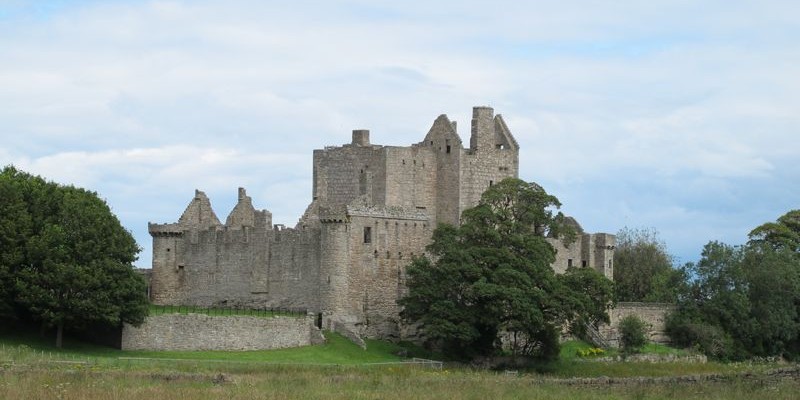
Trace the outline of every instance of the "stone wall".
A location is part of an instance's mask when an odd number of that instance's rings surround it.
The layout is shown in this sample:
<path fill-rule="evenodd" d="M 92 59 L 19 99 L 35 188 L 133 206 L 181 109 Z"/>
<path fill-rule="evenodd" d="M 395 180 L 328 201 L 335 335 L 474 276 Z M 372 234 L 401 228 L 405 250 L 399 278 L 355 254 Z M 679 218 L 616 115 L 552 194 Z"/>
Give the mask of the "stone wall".
<path fill-rule="evenodd" d="M 319 330 L 314 325 L 313 315 L 296 317 L 286 316 L 278 316 L 269 318 L 240 316 L 211 316 L 200 314 L 166 314 L 148 317 L 140 327 L 134 327 L 126 324 L 123 328 L 121 346 L 122 350 L 153 350 L 157 351 L 168 350 L 188 351 L 203 350 L 259 350 L 296 347 L 319 343 L 324 340 Z"/>
<path fill-rule="evenodd" d="M 568 244 L 563 241 L 554 239 L 548 239 L 548 242 L 556 249 L 556 260 L 552 265 L 556 273 L 564 273 L 570 266 L 578 268 L 583 267 L 590 267 L 602 274 L 608 279 L 613 280 L 613 257 L 615 245 L 615 236 L 601 233 L 597 234 L 585 234 L 579 234 L 574 242 Z"/>
<path fill-rule="evenodd" d="M 432 233 L 427 216 L 409 213 L 401 216 L 362 213 L 351 217 L 349 246 L 347 250 L 350 255 L 346 274 L 348 283 L 347 291 L 339 294 L 345 301 L 345 313 L 355 324 L 354 329 L 361 334 L 370 337 L 378 337 L 399 339 L 399 307 L 396 302 L 405 294 L 405 268 L 412 258 L 423 253 Z M 370 228 L 373 237 L 369 244 L 364 242 L 363 233 L 365 228 Z"/>
<path fill-rule="evenodd" d="M 319 251 L 318 242 L 319 231 L 312 228 L 298 229 L 268 230 L 262 227 L 244 227 L 244 229 L 212 229 L 204 231 L 188 231 L 182 234 L 154 240 L 154 275 L 158 276 L 158 287 L 154 278 L 153 302 L 157 304 L 174 304 L 204 306 L 271 307 L 312 308 L 316 307 L 316 284 L 318 280 Z"/>
<path fill-rule="evenodd" d="M 649 328 L 648 333 L 648 340 L 657 343 L 669 343 L 669 338 L 665 333 L 665 322 L 667 315 L 675 310 L 675 305 L 666 303 L 650 303 L 628 302 L 621 302 L 613 309 L 609 311 L 610 324 L 601 326 L 599 331 L 613 347 L 619 346 L 619 324 L 622 319 L 630 315 L 635 315 L 645 322 Z"/>
<path fill-rule="evenodd" d="M 319 230 L 314 224 L 293 229 L 272 226 L 269 211 L 255 211 L 250 200 L 241 188 L 239 202 L 229 216 L 225 225 L 215 224 L 199 230 L 194 225 L 174 224 L 150 224 L 150 231 L 153 238 L 153 274 L 152 301 L 156 304 L 207 306 L 250 307 L 255 308 L 274 307 L 318 309 Z M 197 192 L 202 201 L 193 200 L 183 215 L 194 214 L 197 203 L 207 205 L 207 210 L 212 213 L 208 200 L 202 192 Z"/>
<path fill-rule="evenodd" d="M 337 322 L 356 333 L 370 337 L 399 338 L 398 301 L 405 293 L 405 269 L 413 256 L 423 254 L 438 223 L 458 224 L 463 210 L 475 206 L 486 189 L 505 178 L 518 176 L 518 145 L 501 116 L 488 107 L 474 107 L 469 146 L 465 146 L 457 132 L 456 124 L 443 115 L 437 118 L 422 142 L 405 147 L 372 145 L 367 130 L 354 130 L 351 143 L 315 150 L 313 156 L 313 199 L 295 229 L 273 226 L 270 211 L 255 209 L 244 189 L 239 189 L 239 201 L 222 225 L 204 192 L 198 191 L 177 223 L 150 224 L 149 229 L 153 239 L 152 301 L 157 304 L 208 306 L 304 308 L 322 316 L 323 326 L 329 328 Z M 591 266 L 608 274 L 605 263 L 613 252 L 613 235 L 584 235 L 580 244 L 565 250 L 558 257 L 569 257 L 567 251 L 576 251 L 575 260 L 588 260 Z"/>

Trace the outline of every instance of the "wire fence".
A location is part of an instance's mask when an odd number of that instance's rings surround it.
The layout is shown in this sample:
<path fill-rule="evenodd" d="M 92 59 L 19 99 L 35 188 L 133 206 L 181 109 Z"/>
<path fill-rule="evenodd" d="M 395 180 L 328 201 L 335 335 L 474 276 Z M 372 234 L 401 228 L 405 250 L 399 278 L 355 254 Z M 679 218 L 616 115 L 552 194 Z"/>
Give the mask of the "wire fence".
<path fill-rule="evenodd" d="M 176 314 L 187 314 L 192 313 L 213 316 L 248 316 L 263 317 L 286 316 L 295 316 L 297 317 L 306 316 L 308 312 L 306 309 L 284 308 L 246 308 L 224 307 L 209 307 L 187 306 L 157 305 L 150 305 L 150 315 Z"/>

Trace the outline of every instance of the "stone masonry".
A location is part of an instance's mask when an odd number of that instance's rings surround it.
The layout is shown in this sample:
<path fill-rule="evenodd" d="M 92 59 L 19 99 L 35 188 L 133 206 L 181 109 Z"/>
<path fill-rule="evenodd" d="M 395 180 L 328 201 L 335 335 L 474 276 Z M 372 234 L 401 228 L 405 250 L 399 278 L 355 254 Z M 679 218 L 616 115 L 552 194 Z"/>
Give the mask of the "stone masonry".
<path fill-rule="evenodd" d="M 620 302 L 616 304 L 615 308 L 609 311 L 610 323 L 600 326 L 600 332 L 613 347 L 619 347 L 620 335 L 618 327 L 622 319 L 630 315 L 635 315 L 646 324 L 648 331 L 648 340 L 657 343 L 669 343 L 669 339 L 665 332 L 666 328 L 666 318 L 668 314 L 675 310 L 675 305 L 667 303 Z"/>
<path fill-rule="evenodd" d="M 271 307 L 305 308 L 316 315 L 323 329 L 346 329 L 365 337 L 396 339 L 402 337 L 397 300 L 405 294 L 405 268 L 413 256 L 423 253 L 438 223 L 458 224 L 462 211 L 476 205 L 485 189 L 505 178 L 518 176 L 518 145 L 502 117 L 488 107 L 474 107 L 469 143 L 462 142 L 455 123 L 445 115 L 438 116 L 421 142 L 405 147 L 371 145 L 369 130 L 354 130 L 351 143 L 313 151 L 313 199 L 294 229 L 273 224 L 271 213 L 253 208 L 251 198 L 240 187 L 238 203 L 222 225 L 214 212 L 206 195 L 198 190 L 177 223 L 148 225 L 153 238 L 152 301 L 157 304 L 208 306 Z M 594 268 L 611 279 L 614 235 L 581 233 L 576 242 L 567 245 L 558 241 L 551 242 L 559 252 L 553 267 L 560 272 L 570 265 Z"/>
<path fill-rule="evenodd" d="M 200 314 L 166 314 L 148 317 L 141 326 L 136 327 L 126 324 L 122 331 L 121 350 L 174 350 L 183 351 L 206 350 L 261 350 L 305 346 L 325 342 L 321 332 L 314 324 L 314 316 L 277 316 L 273 317 L 237 316 L 212 316 Z"/>

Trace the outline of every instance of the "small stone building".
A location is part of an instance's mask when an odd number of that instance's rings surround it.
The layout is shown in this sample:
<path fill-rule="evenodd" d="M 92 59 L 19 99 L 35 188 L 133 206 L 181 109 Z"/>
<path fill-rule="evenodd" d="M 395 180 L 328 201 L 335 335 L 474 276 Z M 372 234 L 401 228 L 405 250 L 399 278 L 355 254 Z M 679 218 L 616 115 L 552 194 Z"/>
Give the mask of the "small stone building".
<path fill-rule="evenodd" d="M 370 131 L 354 129 L 351 143 L 317 150 L 313 154 L 313 199 L 294 229 L 273 224 L 270 211 L 254 209 L 250 196 L 240 187 L 238 203 L 222 224 L 205 194 L 198 191 L 176 224 L 148 224 L 153 240 L 153 259 L 151 297 L 154 303 L 178 305 L 303 308 L 315 313 L 323 328 L 349 331 L 360 336 L 391 339 L 402 337 L 398 302 L 405 292 L 405 268 L 413 256 L 423 253 L 438 223 L 458 224 L 462 211 L 476 205 L 485 190 L 505 178 L 518 176 L 518 144 L 502 117 L 488 107 L 474 107 L 468 144 L 463 142 L 457 131 L 457 124 L 445 115 L 438 116 L 421 142 L 405 147 L 375 145 L 370 142 Z M 560 273 L 570 265 L 594 268 L 612 279 L 614 235 L 600 234 L 580 234 L 577 241 L 568 246 L 555 240 L 551 242 L 558 251 L 554 269 Z"/>

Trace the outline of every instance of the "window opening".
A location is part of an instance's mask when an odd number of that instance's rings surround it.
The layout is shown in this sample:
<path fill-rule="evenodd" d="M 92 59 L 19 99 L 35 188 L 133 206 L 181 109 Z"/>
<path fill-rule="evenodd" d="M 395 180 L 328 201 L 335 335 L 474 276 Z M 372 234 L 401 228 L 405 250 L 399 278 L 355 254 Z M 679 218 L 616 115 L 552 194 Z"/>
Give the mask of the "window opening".
<path fill-rule="evenodd" d="M 364 239 L 364 243 L 367 244 L 371 243 L 371 227 L 364 227 L 363 237 Z"/>

